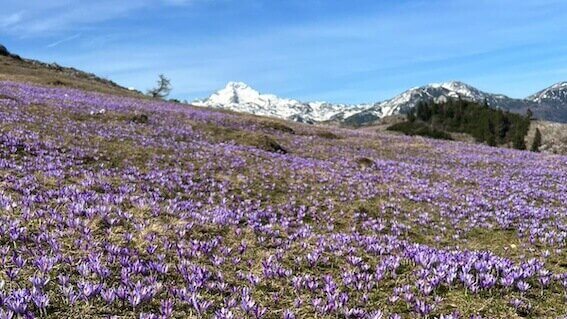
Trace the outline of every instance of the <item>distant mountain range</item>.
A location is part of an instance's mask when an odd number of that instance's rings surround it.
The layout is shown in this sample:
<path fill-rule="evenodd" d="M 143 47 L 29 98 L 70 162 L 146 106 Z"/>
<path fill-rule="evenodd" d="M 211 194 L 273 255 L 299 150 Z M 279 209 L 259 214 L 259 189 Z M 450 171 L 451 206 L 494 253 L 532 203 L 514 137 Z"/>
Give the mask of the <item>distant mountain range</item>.
<path fill-rule="evenodd" d="M 354 105 L 338 104 L 334 104 L 323 102 L 303 102 L 292 99 L 282 98 L 269 94 L 262 94 L 242 82 L 229 82 L 226 87 L 214 93 L 208 99 L 193 101 L 193 105 L 225 109 L 265 116 L 269 116 L 301 122 L 308 123 L 324 122 L 332 120 L 341 120 L 369 109 L 373 105 L 369 104 Z"/>
<path fill-rule="evenodd" d="M 504 109 L 520 113 L 525 113 L 529 107 L 536 118 L 556 122 L 567 122 L 567 82 L 561 82 L 534 94 L 524 99 L 514 99 L 501 94 L 494 94 L 481 91 L 467 84 L 455 81 L 438 84 L 432 84 L 410 89 L 389 100 L 375 103 L 350 105 L 346 104 L 335 104 L 324 102 L 304 102 L 292 99 L 281 98 L 270 94 L 262 94 L 242 82 L 229 82 L 226 87 L 212 94 L 209 98 L 194 101 L 192 105 L 217 108 L 279 118 L 307 123 L 320 123 L 331 122 L 356 126 L 372 124 L 383 117 L 406 113 L 422 101 L 430 101 L 441 102 L 453 99 L 461 99 L 474 102 L 482 103 L 486 101 L 491 107 Z"/>

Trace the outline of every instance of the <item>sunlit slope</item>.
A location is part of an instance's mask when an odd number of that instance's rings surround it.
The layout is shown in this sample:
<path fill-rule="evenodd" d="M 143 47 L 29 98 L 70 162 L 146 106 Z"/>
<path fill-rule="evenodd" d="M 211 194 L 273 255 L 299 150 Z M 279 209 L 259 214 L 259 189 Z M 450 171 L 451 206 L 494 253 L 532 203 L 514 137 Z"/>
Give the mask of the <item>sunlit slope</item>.
<path fill-rule="evenodd" d="M 47 88 L 12 82 L 0 83 L 0 317 L 98 318 L 114 315 L 125 318 L 422 318 L 470 318 L 556 318 L 566 314 L 567 157 L 363 131 L 311 126 L 167 103 L 59 88 Z"/>

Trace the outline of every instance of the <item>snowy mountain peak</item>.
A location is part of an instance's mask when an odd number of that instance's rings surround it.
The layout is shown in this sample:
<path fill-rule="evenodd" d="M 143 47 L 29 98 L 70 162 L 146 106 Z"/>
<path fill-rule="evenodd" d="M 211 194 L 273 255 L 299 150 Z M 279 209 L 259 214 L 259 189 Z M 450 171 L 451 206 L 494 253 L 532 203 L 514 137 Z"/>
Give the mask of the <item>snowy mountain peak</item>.
<path fill-rule="evenodd" d="M 208 99 L 198 100 L 193 102 L 194 105 L 225 109 L 265 116 L 268 116 L 291 120 L 310 123 L 321 122 L 331 120 L 339 120 L 360 111 L 364 108 L 370 107 L 370 105 L 352 105 L 334 104 L 323 102 L 310 102 L 306 103 L 292 99 L 281 98 L 271 94 L 262 94 L 246 84 L 242 82 L 229 82 L 224 88 L 214 93 Z"/>
<path fill-rule="evenodd" d="M 460 99 L 472 102 L 481 103 L 487 102 L 490 106 L 499 108 L 512 109 L 518 109 L 524 107 L 525 103 L 521 100 L 513 99 L 500 94 L 492 94 L 481 91 L 470 85 L 459 81 L 451 81 L 442 83 L 435 83 L 413 88 L 402 93 L 388 100 L 376 104 L 371 108 L 344 120 L 348 123 L 359 125 L 366 124 L 377 119 L 382 117 L 406 113 L 421 102 L 429 102 L 442 103 L 447 101 Z"/>
<path fill-rule="evenodd" d="M 429 86 L 437 86 L 445 88 L 451 90 L 467 89 L 468 90 L 477 90 L 473 87 L 463 82 L 459 81 L 447 81 L 449 82 L 445 82 L 438 84 L 432 84 Z"/>
<path fill-rule="evenodd" d="M 567 81 L 563 81 L 565 82 L 561 82 L 557 83 L 550 87 L 552 89 L 567 89 Z"/>
<path fill-rule="evenodd" d="M 459 99 L 477 103 L 482 103 L 486 102 L 489 106 L 523 113 L 530 108 L 538 118 L 559 121 L 567 121 L 567 82 L 560 82 L 525 99 L 510 98 L 504 95 L 484 92 L 468 84 L 458 81 L 451 81 L 440 83 L 430 84 L 408 90 L 388 100 L 371 104 L 350 105 L 321 102 L 303 102 L 293 99 L 281 98 L 275 95 L 261 93 L 242 82 L 230 82 L 222 89 L 214 93 L 207 99 L 194 101 L 194 105 L 226 109 L 234 111 L 310 123 L 333 121 L 356 125 L 369 124 L 382 117 L 406 113 L 421 102 L 434 102 L 439 103 Z"/>
<path fill-rule="evenodd" d="M 246 83 L 237 81 L 232 81 L 228 82 L 225 88 L 242 89 L 246 89 L 250 88 Z"/>
<path fill-rule="evenodd" d="M 490 94 L 483 92 L 472 86 L 463 82 L 457 81 L 452 81 L 439 84 L 435 84 L 427 85 L 421 88 L 427 90 L 428 88 L 439 89 L 445 89 L 447 97 L 460 98 L 465 99 L 469 99 L 473 101 L 477 101 L 480 99 L 484 99 L 490 96 L 494 96 L 494 94 Z"/>
<path fill-rule="evenodd" d="M 253 103 L 262 100 L 268 100 L 261 103 L 269 102 L 276 97 L 271 96 L 262 98 L 261 94 L 246 84 L 242 82 L 229 82 L 224 88 L 216 92 L 210 96 L 207 100 L 207 104 L 224 105 L 235 105 L 249 103 Z"/>
<path fill-rule="evenodd" d="M 411 89 L 400 94 L 391 99 L 380 103 L 374 107 L 376 113 L 385 116 L 403 113 L 416 106 L 418 103 L 431 101 L 436 102 L 444 102 L 450 99 L 461 99 L 476 102 L 481 102 L 486 101 L 491 105 L 498 105 L 497 101 L 506 97 L 499 95 L 489 94 L 481 91 L 465 83 L 458 81 L 452 81 L 448 82 L 431 84 Z"/>
<path fill-rule="evenodd" d="M 567 105 L 567 81 L 563 82 L 560 82 L 553 85 L 528 97 L 527 99 L 534 102 L 539 103 L 545 103 L 551 105 L 555 107 Z"/>
<path fill-rule="evenodd" d="M 245 83 L 243 82 L 228 82 L 224 89 L 219 90 L 229 92 L 234 95 L 251 95 L 256 96 L 260 95 L 260 93 Z"/>

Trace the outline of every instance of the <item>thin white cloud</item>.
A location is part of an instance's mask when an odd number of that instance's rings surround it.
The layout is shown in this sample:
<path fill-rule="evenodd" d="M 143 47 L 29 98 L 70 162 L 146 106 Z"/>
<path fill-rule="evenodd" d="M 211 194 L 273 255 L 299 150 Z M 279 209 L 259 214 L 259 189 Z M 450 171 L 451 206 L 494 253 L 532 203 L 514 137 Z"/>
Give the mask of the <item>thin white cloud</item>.
<path fill-rule="evenodd" d="M 119 1 L 103 0 L 94 2 L 87 2 L 76 0 L 70 0 L 66 1 L 30 1 L 10 2 L 5 5 L 5 11 L 20 12 L 9 15 L 10 19 L 4 19 L 0 24 L 4 32 L 12 34 L 16 34 L 21 37 L 52 36 L 59 33 L 81 29 L 100 22 L 111 20 L 121 17 L 126 16 L 133 11 L 147 7 L 152 4 L 152 0 L 131 0 Z M 22 17 L 21 12 L 26 12 L 25 20 Z"/>
<path fill-rule="evenodd" d="M 23 12 L 16 12 L 18 13 L 13 13 L 6 16 L 1 16 L 0 19 L 0 28 L 6 28 L 14 25 L 18 23 L 22 20 L 23 14 Z"/>
<path fill-rule="evenodd" d="M 71 41 L 80 37 L 81 35 L 81 33 L 77 33 L 77 34 L 67 37 L 57 41 L 51 43 L 46 46 L 48 48 L 52 48 L 57 46 L 63 43 Z"/>
<path fill-rule="evenodd" d="M 84 35 L 67 55 L 47 49 L 36 58 L 55 60 L 109 77 L 127 86 L 151 87 L 156 74 L 165 73 L 174 80 L 174 94 L 186 98 L 201 97 L 230 80 L 241 79 L 263 91 L 305 99 L 328 99 L 339 102 L 357 102 L 379 100 L 412 86 L 451 79 L 478 80 L 473 84 L 491 88 L 502 73 L 511 74 L 510 79 L 535 69 L 533 61 L 548 60 L 560 52 L 551 52 L 552 41 L 559 42 L 566 26 L 564 16 L 558 8 L 566 8 L 561 2 L 546 0 L 527 0 L 514 5 L 514 1 L 462 0 L 447 2 L 440 0 L 425 0 L 404 2 L 354 14 L 339 15 L 271 24 L 242 21 L 243 28 L 208 31 L 205 24 L 187 24 L 187 30 L 174 30 L 161 34 L 169 25 L 136 25 L 132 28 L 125 23 L 109 24 L 103 22 L 135 16 L 154 7 L 202 3 L 207 0 L 140 0 L 136 2 L 103 0 L 95 5 L 75 0 L 52 0 L 49 8 L 40 6 L 41 15 L 28 8 L 17 8 L 6 12 L 25 11 L 26 28 L 35 37 L 49 36 L 54 40 L 80 32 Z M 525 88 L 527 84 L 513 91 L 514 84 L 512 80 L 503 82 L 496 90 L 511 95 Z M 236 13 L 241 11 L 250 14 L 250 7 L 237 5 L 234 1 L 222 0 Z M 553 61 L 541 66 L 542 70 L 556 69 L 565 63 Z M 180 11 L 171 18 L 183 20 L 185 13 Z M 520 61 L 529 61 L 529 65 L 519 65 Z M 223 23 L 212 19 L 211 24 Z M 255 8 L 263 14 L 270 14 Z"/>

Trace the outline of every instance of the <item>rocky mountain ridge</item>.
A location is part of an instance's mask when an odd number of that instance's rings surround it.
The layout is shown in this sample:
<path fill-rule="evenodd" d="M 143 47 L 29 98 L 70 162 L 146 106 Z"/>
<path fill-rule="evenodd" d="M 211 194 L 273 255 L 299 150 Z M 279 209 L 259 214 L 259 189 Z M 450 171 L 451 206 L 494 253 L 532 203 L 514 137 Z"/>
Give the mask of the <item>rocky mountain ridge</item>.
<path fill-rule="evenodd" d="M 421 102 L 442 102 L 452 99 L 460 99 L 480 103 L 486 103 L 491 107 L 509 110 L 513 112 L 524 113 L 529 109 L 540 119 L 559 122 L 567 122 L 567 82 L 562 82 L 554 85 L 524 99 L 511 98 L 501 94 L 487 93 L 465 83 L 457 81 L 452 81 L 438 84 L 432 84 L 410 89 L 388 100 L 380 102 L 365 104 L 335 104 L 324 102 L 304 102 L 293 99 L 281 98 L 271 94 L 261 94 L 243 82 L 229 82 L 226 87 L 214 93 L 208 98 L 195 101 L 194 105 L 224 109 L 309 123 L 334 122 L 349 125 L 358 126 L 371 124 L 383 117 L 404 114 Z"/>

